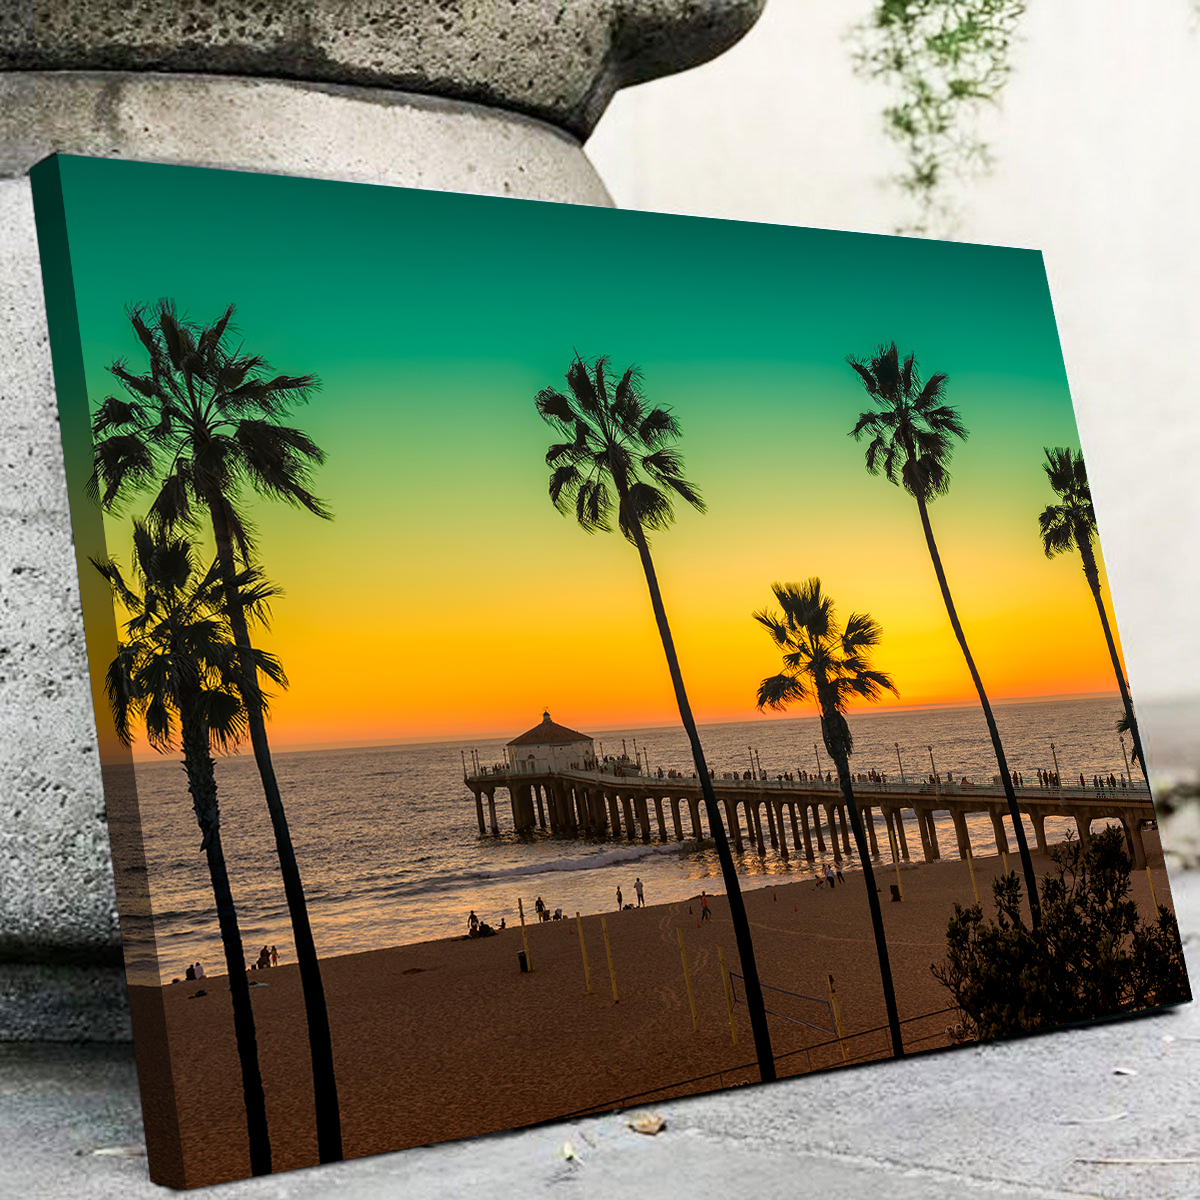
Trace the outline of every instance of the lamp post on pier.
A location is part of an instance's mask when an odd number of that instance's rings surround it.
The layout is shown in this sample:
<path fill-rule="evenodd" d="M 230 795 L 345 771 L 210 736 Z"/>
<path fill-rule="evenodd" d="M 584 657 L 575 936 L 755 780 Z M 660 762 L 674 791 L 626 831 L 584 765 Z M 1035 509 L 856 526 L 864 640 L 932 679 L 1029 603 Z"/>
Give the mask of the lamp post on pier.
<path fill-rule="evenodd" d="M 1062 800 L 1062 787 L 1061 776 L 1057 760 L 1055 743 L 1053 741 L 1050 743 L 1055 769 L 1055 777 L 1057 784 L 1057 788 L 1059 799 Z"/>
<path fill-rule="evenodd" d="M 814 753 L 816 758 L 818 781 L 823 780 L 823 773 L 820 766 L 820 758 L 816 743 L 814 743 Z"/>
<path fill-rule="evenodd" d="M 929 753 L 931 763 L 931 767 L 934 778 L 935 791 L 935 795 L 940 797 L 940 780 L 937 771 L 934 759 L 932 745 L 928 745 L 927 749 Z"/>
<path fill-rule="evenodd" d="M 900 778 L 903 786 L 906 782 L 898 742 L 894 743 L 900 774 Z"/>
<path fill-rule="evenodd" d="M 1120 741 L 1126 768 L 1126 776 L 1132 784 L 1133 777 L 1130 768 L 1128 756 L 1125 745 L 1124 736 L 1120 734 Z"/>

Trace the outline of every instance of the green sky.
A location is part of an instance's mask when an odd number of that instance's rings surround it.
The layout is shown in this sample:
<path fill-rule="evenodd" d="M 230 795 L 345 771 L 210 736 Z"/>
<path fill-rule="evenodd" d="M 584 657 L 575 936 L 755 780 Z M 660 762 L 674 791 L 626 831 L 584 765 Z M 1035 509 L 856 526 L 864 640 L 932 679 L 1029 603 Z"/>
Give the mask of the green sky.
<path fill-rule="evenodd" d="M 244 345 L 283 373 L 317 373 L 323 389 L 295 418 L 330 454 L 316 485 L 337 516 L 330 524 L 274 504 L 255 507 L 264 567 L 286 590 L 271 637 L 294 682 L 274 708 L 278 738 L 296 743 L 527 727 L 545 702 L 575 725 L 670 718 L 670 695 L 635 554 L 615 536 L 589 538 L 549 506 L 543 456 L 551 435 L 532 407 L 536 390 L 561 381 L 574 352 L 642 367 L 647 395 L 680 417 L 687 471 L 709 502 L 708 516 L 687 513 L 653 544 L 699 715 L 716 720 L 753 715 L 753 686 L 777 666 L 747 614 L 767 601 L 770 581 L 819 575 L 845 608 L 868 608 L 884 623 L 884 655 L 909 703 L 965 698 L 971 687 L 948 630 L 911 498 L 863 471 L 862 448 L 846 437 L 866 397 L 844 358 L 893 339 L 928 372 L 943 371 L 972 438 L 956 452 L 953 489 L 932 511 L 960 608 L 1003 695 L 1111 689 L 1099 627 L 1076 561 L 1046 562 L 1036 542 L 1036 514 L 1051 498 L 1039 467 L 1042 446 L 1079 444 L 1040 254 L 1027 251 L 102 160 L 60 159 L 89 401 L 94 408 L 116 385 L 105 369 L 118 357 L 143 366 L 126 314 L 128 304 L 172 297 L 186 317 L 209 323 L 232 301 Z M 622 663 L 619 677 L 584 678 L 580 661 Z M 110 525 L 110 551 L 121 558 L 126 532 Z"/>

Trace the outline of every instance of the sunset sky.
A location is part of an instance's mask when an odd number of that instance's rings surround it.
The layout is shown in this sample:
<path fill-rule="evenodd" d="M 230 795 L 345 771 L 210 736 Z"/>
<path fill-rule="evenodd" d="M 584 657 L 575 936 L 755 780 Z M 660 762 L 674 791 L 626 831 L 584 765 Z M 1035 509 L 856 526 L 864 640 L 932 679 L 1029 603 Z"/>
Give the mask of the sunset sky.
<path fill-rule="evenodd" d="M 952 491 L 931 506 L 935 531 L 967 635 L 992 698 L 1115 691 L 1110 662 L 1077 556 L 1046 561 L 1037 538 L 1037 514 L 1053 498 L 1040 467 L 1043 446 L 1079 445 L 1042 262 L 1037 252 L 69 157 L 61 170 L 90 406 L 118 389 L 106 368 L 119 357 L 139 371 L 146 362 L 125 315 L 128 304 L 171 296 L 185 316 L 207 324 L 233 301 L 239 335 L 278 372 L 319 375 L 322 390 L 293 417 L 329 454 L 315 485 L 336 516 L 331 523 L 271 502 L 252 505 L 263 569 L 286 591 L 263 643 L 282 656 L 292 687 L 273 701 L 271 731 L 276 746 L 522 732 L 549 705 L 557 720 L 581 730 L 672 722 L 674 700 L 636 552 L 616 534 L 588 536 L 549 504 L 544 453 L 553 436 L 532 405 L 541 386 L 560 386 L 573 353 L 641 366 L 647 396 L 680 419 L 687 476 L 704 492 L 708 515 L 687 511 L 651 543 L 694 709 L 700 722 L 751 719 L 757 682 L 780 668 L 777 652 L 749 614 L 770 601 L 770 583 L 818 575 L 842 611 L 869 610 L 884 628 L 876 665 L 893 673 L 905 705 L 969 701 L 974 692 L 946 618 L 911 496 L 864 471 L 862 445 L 847 436 L 867 397 L 845 358 L 894 339 L 928 373 L 943 371 L 971 438 L 954 453 Z M 108 552 L 129 563 L 128 524 L 107 521 Z"/>

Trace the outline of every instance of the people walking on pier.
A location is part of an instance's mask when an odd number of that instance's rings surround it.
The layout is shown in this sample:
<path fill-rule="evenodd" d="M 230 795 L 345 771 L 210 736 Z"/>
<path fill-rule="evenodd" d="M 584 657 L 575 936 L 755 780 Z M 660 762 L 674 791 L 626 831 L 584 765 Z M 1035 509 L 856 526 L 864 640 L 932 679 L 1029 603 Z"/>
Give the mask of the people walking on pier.
<path fill-rule="evenodd" d="M 635 885 L 634 886 L 637 898 L 637 903 L 638 907 L 644 906 L 643 884 L 639 876 L 635 881 Z"/>

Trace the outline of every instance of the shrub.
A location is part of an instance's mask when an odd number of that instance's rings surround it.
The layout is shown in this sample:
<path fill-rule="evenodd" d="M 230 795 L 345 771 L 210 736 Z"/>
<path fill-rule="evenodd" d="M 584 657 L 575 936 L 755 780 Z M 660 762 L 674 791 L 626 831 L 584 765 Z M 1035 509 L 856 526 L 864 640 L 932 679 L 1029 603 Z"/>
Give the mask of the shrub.
<path fill-rule="evenodd" d="M 1055 869 L 1041 881 L 1042 923 L 1036 931 L 1027 926 L 1021 913 L 1022 887 L 1014 872 L 993 882 L 997 916 L 985 921 L 981 906 L 957 906 L 947 929 L 947 960 L 931 967 L 934 976 L 950 990 L 966 1019 L 969 1034 L 986 1040 L 1188 1001 L 1190 992 L 1176 918 L 1159 904 L 1154 922 L 1142 922 L 1130 893 L 1131 864 L 1120 828 L 1111 826 L 1091 837 L 1086 848 L 1071 840 L 1051 850 Z"/>

